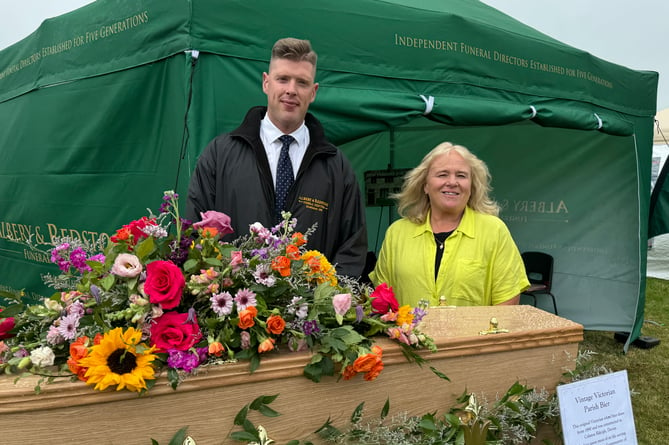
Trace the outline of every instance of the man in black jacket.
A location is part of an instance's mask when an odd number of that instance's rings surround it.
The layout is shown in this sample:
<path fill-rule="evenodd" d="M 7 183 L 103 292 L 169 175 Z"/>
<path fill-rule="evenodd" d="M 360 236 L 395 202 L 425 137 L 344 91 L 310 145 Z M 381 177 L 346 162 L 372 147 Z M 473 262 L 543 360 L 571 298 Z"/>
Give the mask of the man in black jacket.
<path fill-rule="evenodd" d="M 268 98 L 268 107 L 255 107 L 250 109 L 241 125 L 231 132 L 220 135 L 210 142 L 200 156 L 189 185 L 186 217 L 194 221 L 201 219 L 200 214 L 208 210 L 215 210 L 230 215 L 234 232 L 225 239 L 230 240 L 247 233 L 250 225 L 258 221 L 267 227 L 275 226 L 282 210 L 289 211 L 298 223 L 296 230 L 303 232 L 316 223 L 316 231 L 309 238 L 307 247 L 322 252 L 335 267 L 338 274 L 357 277 L 362 274 L 367 252 L 367 238 L 364 207 L 354 171 L 342 152 L 325 138 L 323 127 L 315 117 L 308 113 L 308 107 L 314 101 L 318 87 L 315 79 L 317 56 L 308 41 L 286 38 L 276 42 L 273 48 L 268 72 L 263 74 L 263 90 Z M 292 177 L 280 181 L 289 188 L 284 203 L 276 199 L 277 174 L 284 178 L 285 167 L 277 167 L 283 143 L 278 139 L 285 135 L 293 136 L 288 143 Z"/>

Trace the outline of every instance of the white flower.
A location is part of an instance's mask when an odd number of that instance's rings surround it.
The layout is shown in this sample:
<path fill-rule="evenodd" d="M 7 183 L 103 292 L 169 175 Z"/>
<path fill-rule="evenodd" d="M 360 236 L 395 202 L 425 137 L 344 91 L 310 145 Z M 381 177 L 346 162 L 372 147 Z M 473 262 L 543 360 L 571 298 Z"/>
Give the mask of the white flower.
<path fill-rule="evenodd" d="M 117 256 L 111 269 L 111 273 L 118 276 L 131 278 L 139 275 L 142 271 L 142 266 L 138 258 L 134 255 L 125 253 L 122 253 Z"/>
<path fill-rule="evenodd" d="M 43 367 L 50 366 L 54 364 L 55 356 L 53 351 L 50 347 L 46 346 L 42 346 L 31 351 L 30 355 L 30 359 L 33 364 L 38 367 Z"/>
<path fill-rule="evenodd" d="M 58 302 L 54 300 L 50 299 L 45 299 L 44 304 L 44 305 L 48 310 L 56 312 L 61 312 L 63 309 L 62 305 Z"/>
<path fill-rule="evenodd" d="M 145 306 L 149 304 L 149 300 L 137 294 L 133 294 L 129 296 L 129 299 L 130 303 L 139 306 Z"/>

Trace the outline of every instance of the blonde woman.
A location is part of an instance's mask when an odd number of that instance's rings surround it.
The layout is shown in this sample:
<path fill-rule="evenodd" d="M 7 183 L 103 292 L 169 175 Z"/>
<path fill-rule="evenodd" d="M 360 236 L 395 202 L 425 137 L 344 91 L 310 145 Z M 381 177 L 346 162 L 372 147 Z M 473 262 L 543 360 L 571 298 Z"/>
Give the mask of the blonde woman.
<path fill-rule="evenodd" d="M 416 305 L 420 299 L 427 299 L 433 305 L 438 305 L 442 296 L 448 305 L 462 306 L 518 304 L 520 293 L 529 286 L 521 256 L 506 225 L 498 216 L 499 206 L 490 197 L 490 174 L 486 165 L 465 147 L 446 142 L 437 146 L 423 158 L 421 163 L 407 174 L 401 192 L 394 197 L 398 202 L 398 211 L 402 218 L 394 222 L 387 230 L 377 263 L 370 277 L 375 285 L 386 283 L 392 287 L 400 304 Z"/>

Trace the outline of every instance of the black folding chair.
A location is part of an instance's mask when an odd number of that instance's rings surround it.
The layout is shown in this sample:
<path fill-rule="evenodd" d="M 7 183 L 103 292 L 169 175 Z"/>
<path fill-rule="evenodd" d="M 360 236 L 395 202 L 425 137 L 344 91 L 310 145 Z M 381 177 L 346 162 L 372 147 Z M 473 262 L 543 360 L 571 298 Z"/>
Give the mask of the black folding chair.
<path fill-rule="evenodd" d="M 533 297 L 534 306 L 536 306 L 537 300 L 537 295 L 543 294 L 551 296 L 554 309 L 554 313 L 558 315 L 556 299 L 551 291 L 554 259 L 551 255 L 543 252 L 525 252 L 521 254 L 525 267 L 527 276 L 530 283 L 530 287 L 521 293 Z"/>

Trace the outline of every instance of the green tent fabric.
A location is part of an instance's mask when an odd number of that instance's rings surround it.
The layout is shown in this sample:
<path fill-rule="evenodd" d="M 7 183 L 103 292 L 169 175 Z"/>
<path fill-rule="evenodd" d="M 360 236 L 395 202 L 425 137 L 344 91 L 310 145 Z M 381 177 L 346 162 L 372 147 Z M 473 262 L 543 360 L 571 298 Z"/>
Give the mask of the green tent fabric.
<path fill-rule="evenodd" d="M 310 39 L 319 55 L 317 78 L 321 88 L 311 109 L 353 163 L 367 200 L 370 250 L 378 250 L 386 227 L 397 216 L 386 196 L 399 179 L 396 173 L 412 167 L 437 143 L 447 140 L 468 146 L 488 163 L 492 173 L 495 198 L 503 205 L 502 215 L 521 250 L 543 250 L 556 257 L 554 284 L 560 315 L 581 323 L 588 329 L 632 332 L 630 342 L 639 336 L 643 320 L 647 239 L 649 222 L 653 117 L 656 110 L 657 73 L 630 70 L 564 44 L 476 0 L 380 0 L 296 1 L 279 5 L 272 1 L 196 0 L 99 0 L 70 13 L 48 20 L 24 40 L 0 52 L 0 209 L 0 291 L 25 290 L 27 298 L 37 299 L 51 292 L 40 275 L 59 272 L 49 259 L 50 244 L 60 236 L 78 237 L 86 242 L 106 242 L 116 229 L 158 207 L 163 190 L 175 189 L 183 196 L 199 152 L 214 135 L 235 128 L 249 107 L 267 102 L 260 85 L 274 40 L 287 36 Z M 657 207 L 652 220 L 667 221 L 668 207 Z"/>

